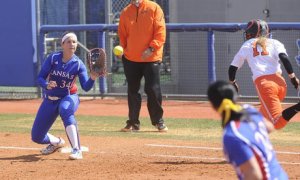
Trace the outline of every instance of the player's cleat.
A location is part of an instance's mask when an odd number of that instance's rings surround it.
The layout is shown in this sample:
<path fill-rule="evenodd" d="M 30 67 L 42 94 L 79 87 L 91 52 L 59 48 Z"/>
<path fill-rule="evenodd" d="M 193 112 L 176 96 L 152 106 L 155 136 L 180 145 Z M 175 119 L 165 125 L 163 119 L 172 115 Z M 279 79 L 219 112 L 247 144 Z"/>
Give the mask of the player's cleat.
<path fill-rule="evenodd" d="M 121 132 L 136 132 L 140 130 L 139 126 L 135 125 L 128 124 L 123 128 L 122 127 Z"/>
<path fill-rule="evenodd" d="M 156 125 L 156 129 L 157 128 L 159 132 L 167 132 L 168 131 L 168 127 L 163 123 L 160 123 Z"/>
<path fill-rule="evenodd" d="M 51 154 L 55 152 L 64 146 L 65 142 L 60 136 L 59 139 L 60 140 L 58 144 L 56 145 L 50 144 L 45 148 L 42 149 L 41 152 L 43 155 L 47 155 Z"/>
<path fill-rule="evenodd" d="M 76 160 L 83 159 L 82 152 L 81 150 L 77 149 L 73 149 L 69 157 L 69 159 L 74 160 Z"/>

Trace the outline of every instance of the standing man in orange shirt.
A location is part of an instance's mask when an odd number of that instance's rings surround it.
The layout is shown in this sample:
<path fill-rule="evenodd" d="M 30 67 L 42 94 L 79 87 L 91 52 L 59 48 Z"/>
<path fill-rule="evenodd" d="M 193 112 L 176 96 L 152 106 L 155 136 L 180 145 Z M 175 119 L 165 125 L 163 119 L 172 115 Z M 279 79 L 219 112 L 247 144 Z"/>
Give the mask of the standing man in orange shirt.
<path fill-rule="evenodd" d="M 145 83 L 144 91 L 147 95 L 147 105 L 152 125 L 156 127 L 159 132 L 166 132 L 168 129 L 164 122 L 163 118 L 162 97 L 160 83 L 160 64 L 162 60 L 163 52 L 163 47 L 166 37 L 166 26 L 163 12 L 160 6 L 156 3 L 149 0 L 131 0 L 129 5 L 125 7 L 121 13 L 118 29 L 118 33 L 120 41 L 120 45 L 123 47 L 124 51 L 122 58 L 126 79 L 128 83 L 128 91 L 127 89 L 128 96 L 129 118 L 125 127 L 120 130 L 124 132 L 136 131 L 140 130 L 140 122 L 139 117 L 141 106 L 142 98 L 139 92 L 142 78 L 144 77 Z"/>

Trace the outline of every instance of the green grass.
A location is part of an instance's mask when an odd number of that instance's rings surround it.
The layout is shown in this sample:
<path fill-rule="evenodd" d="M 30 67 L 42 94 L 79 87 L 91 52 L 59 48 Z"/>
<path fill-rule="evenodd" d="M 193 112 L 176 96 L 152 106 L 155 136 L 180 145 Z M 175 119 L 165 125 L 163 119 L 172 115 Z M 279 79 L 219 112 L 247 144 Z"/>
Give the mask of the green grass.
<path fill-rule="evenodd" d="M 113 86 L 119 87 L 117 86 L 124 86 L 125 80 L 126 79 L 124 73 L 122 72 L 118 72 L 120 73 L 113 73 L 112 78 L 112 80 Z M 162 84 L 172 82 L 171 78 L 171 74 L 165 74 L 161 73 L 160 78 L 161 85 Z M 142 78 L 142 82 L 143 84 L 143 80 Z"/>
<path fill-rule="evenodd" d="M 137 133 L 124 133 L 119 131 L 125 124 L 126 118 L 122 117 L 85 116 L 80 116 L 77 116 L 79 130 L 81 135 L 93 136 L 112 137 L 139 138 L 156 138 L 173 140 L 194 141 L 220 143 L 221 141 L 222 130 L 219 121 L 204 119 L 181 119 L 169 118 L 165 120 L 169 128 L 168 133 L 157 133 L 157 131 L 151 124 L 149 118 L 141 118 L 141 131 Z M 0 132 L 5 133 L 30 133 L 35 116 L 26 114 L 0 114 Z M 296 146 L 300 146 L 300 123 L 296 122 L 292 122 L 282 130 L 271 133 L 270 137 L 274 145 Z M 51 132 L 57 134 L 65 134 L 63 124 L 60 118 L 58 118 L 51 129 Z"/>

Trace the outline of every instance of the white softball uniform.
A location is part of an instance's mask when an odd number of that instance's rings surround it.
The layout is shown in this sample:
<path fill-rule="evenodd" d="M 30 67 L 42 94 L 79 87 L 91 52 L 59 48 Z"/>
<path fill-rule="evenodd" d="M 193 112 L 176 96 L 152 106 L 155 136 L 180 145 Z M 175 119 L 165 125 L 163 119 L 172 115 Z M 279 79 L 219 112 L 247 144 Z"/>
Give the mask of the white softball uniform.
<path fill-rule="evenodd" d="M 232 65 L 241 68 L 246 60 L 252 72 L 252 77 L 253 81 L 257 78 L 263 75 L 266 75 L 278 73 L 282 74 L 282 70 L 280 66 L 279 60 L 280 60 L 278 56 L 281 52 L 287 54 L 286 50 L 283 44 L 277 40 L 273 39 L 267 39 L 267 46 L 265 52 L 268 52 L 266 53 L 265 54 L 261 46 L 257 44 L 255 47 L 255 43 L 258 39 L 254 38 L 246 41 L 242 46 L 235 56 L 231 64 Z"/>

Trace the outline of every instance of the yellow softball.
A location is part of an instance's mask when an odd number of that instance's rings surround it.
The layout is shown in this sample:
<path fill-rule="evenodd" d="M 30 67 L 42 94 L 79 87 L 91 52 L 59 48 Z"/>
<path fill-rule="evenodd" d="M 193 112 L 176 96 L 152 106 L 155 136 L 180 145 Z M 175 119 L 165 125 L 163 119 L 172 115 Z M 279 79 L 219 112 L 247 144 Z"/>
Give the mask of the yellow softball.
<path fill-rule="evenodd" d="M 118 46 L 120 45 L 116 46 L 115 46 L 113 50 L 113 52 L 116 56 L 120 56 L 123 55 L 123 50 L 122 46 Z"/>

